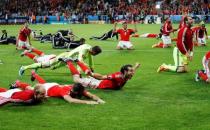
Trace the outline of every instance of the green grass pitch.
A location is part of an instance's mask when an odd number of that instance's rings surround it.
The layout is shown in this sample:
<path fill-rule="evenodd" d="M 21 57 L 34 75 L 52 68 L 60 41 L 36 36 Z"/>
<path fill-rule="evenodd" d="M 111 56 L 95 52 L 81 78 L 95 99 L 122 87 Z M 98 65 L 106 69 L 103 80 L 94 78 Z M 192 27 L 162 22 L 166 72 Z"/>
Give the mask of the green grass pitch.
<path fill-rule="evenodd" d="M 193 59 L 189 66 L 190 72 L 188 73 L 178 74 L 170 72 L 157 73 L 156 71 L 159 65 L 163 63 L 168 63 L 173 64 L 172 52 L 174 48 L 160 49 L 151 49 L 152 44 L 157 43 L 157 39 L 132 38 L 131 40 L 135 47 L 134 51 L 120 51 L 114 50 L 117 44 L 117 40 L 100 41 L 88 40 L 91 35 L 100 35 L 112 28 L 112 25 L 30 25 L 30 29 L 41 29 L 45 33 L 53 33 L 60 29 L 67 29 L 72 28 L 76 35 L 86 38 L 88 44 L 101 46 L 103 50 L 102 54 L 94 57 L 95 67 L 95 72 L 106 74 L 118 71 L 123 64 L 133 64 L 140 61 L 141 66 L 132 79 L 120 91 L 100 90 L 88 90 L 96 94 L 107 102 L 103 105 L 90 105 L 70 104 L 60 99 L 54 98 L 50 98 L 45 102 L 39 105 L 33 106 L 26 106 L 9 104 L 0 108 L 0 130 L 55 130 L 88 129 L 95 130 L 100 129 L 104 130 L 113 129 L 134 129 L 138 130 L 142 129 L 155 130 L 172 130 L 177 129 L 182 130 L 193 129 L 197 130 L 206 129 L 210 129 L 210 91 L 209 84 L 202 82 L 195 82 L 194 77 L 196 70 L 202 68 L 201 60 L 204 54 L 210 49 L 210 44 L 206 47 L 195 47 L 195 51 Z M 13 82 L 17 79 L 33 84 L 30 80 L 30 71 L 26 71 L 23 77 L 18 77 L 18 71 L 21 65 L 31 64 L 33 61 L 25 57 L 20 57 L 20 51 L 16 51 L 14 45 L 0 45 L 0 59 L 5 63 L 0 66 L 0 86 L 7 88 L 9 83 Z M 39 69 L 37 72 L 49 82 L 57 82 L 61 84 L 72 84 L 73 82 L 69 71 L 65 66 L 53 71 L 49 69 Z M 52 49 L 51 44 L 47 43 L 43 44 L 32 40 L 32 45 L 48 54 L 58 54 L 66 50 L 58 50 Z M 159 32 L 160 25 L 138 25 L 139 34 L 148 32 L 155 33 Z M 12 25 L 10 26 L 2 26 L 1 24 L 0 28 L 7 30 L 9 35 L 17 35 L 21 26 Z M 208 31 L 210 32 L 209 25 L 207 25 Z M 129 27 L 133 27 L 131 24 Z M 173 25 L 177 27 L 179 25 Z"/>

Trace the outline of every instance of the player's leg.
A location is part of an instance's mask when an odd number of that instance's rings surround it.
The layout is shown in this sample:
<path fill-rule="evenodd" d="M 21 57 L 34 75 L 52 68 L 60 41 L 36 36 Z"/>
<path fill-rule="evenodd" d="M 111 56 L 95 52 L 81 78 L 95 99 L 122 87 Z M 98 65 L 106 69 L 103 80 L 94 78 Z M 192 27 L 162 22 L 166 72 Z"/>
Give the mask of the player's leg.
<path fill-rule="evenodd" d="M 85 74 L 87 74 L 91 72 L 91 70 L 87 67 L 89 66 L 87 66 L 82 62 L 77 60 L 76 62 L 78 65 L 82 70 Z"/>
<path fill-rule="evenodd" d="M 159 41 L 161 42 L 159 42 L 156 44 L 152 45 L 152 48 L 164 48 L 164 46 L 163 42 Z"/>
<path fill-rule="evenodd" d="M 45 55 L 44 52 L 41 51 L 35 48 L 32 48 L 31 51 L 35 53 L 40 56 L 41 56 Z"/>
<path fill-rule="evenodd" d="M 14 84 L 14 85 L 16 88 L 20 88 L 24 90 L 28 88 L 26 87 L 28 87 L 32 86 L 27 83 L 23 82 L 22 82 L 18 80 L 16 80 Z"/>
<path fill-rule="evenodd" d="M 124 47 L 128 49 L 126 50 L 133 50 L 134 48 L 133 49 L 133 45 L 130 41 L 126 41 L 125 43 L 124 41 Z"/>
<path fill-rule="evenodd" d="M 32 81 L 37 80 L 39 82 L 37 83 L 43 84 L 47 82 L 42 78 L 42 77 L 35 73 L 35 71 L 32 71 L 31 74 L 31 79 Z"/>
<path fill-rule="evenodd" d="M 165 35 L 162 36 L 163 43 L 163 45 L 164 43 L 163 48 L 166 48 L 172 46 L 171 40 L 170 36 L 163 36 Z"/>
<path fill-rule="evenodd" d="M 163 64 L 158 68 L 157 72 L 168 71 L 176 72 L 177 71 L 177 67 L 180 61 L 179 52 L 178 48 L 176 46 L 173 51 L 173 56 L 175 64 L 176 65 L 172 65 L 168 64 L 170 65 L 164 64 Z"/>
<path fill-rule="evenodd" d="M 27 50 L 25 50 L 22 54 L 21 52 L 21 56 L 26 56 L 31 59 L 34 60 L 36 56 L 36 55 L 31 53 Z"/>
<path fill-rule="evenodd" d="M 118 50 L 123 50 L 124 48 L 123 41 L 119 41 L 119 42 L 116 48 Z"/>
<path fill-rule="evenodd" d="M 35 69 L 42 68 L 42 64 L 40 63 L 36 63 L 26 66 L 21 66 L 21 68 L 19 70 L 19 75 L 22 76 L 23 75 L 25 70 L 30 69 Z"/>

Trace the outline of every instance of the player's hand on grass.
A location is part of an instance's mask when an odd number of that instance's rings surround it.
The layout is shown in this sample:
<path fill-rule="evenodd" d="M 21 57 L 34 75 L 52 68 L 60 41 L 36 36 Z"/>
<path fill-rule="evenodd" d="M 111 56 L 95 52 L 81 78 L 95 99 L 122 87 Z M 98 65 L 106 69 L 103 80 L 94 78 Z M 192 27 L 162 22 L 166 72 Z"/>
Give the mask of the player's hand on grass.
<path fill-rule="evenodd" d="M 99 99 L 96 101 L 100 104 L 104 104 L 106 102 L 101 99 Z"/>
<path fill-rule="evenodd" d="M 188 52 L 185 54 L 188 60 L 191 61 L 192 61 L 192 57 Z"/>
<path fill-rule="evenodd" d="M 95 105 L 100 104 L 98 102 L 94 101 L 88 101 L 87 104 L 91 105 Z"/>

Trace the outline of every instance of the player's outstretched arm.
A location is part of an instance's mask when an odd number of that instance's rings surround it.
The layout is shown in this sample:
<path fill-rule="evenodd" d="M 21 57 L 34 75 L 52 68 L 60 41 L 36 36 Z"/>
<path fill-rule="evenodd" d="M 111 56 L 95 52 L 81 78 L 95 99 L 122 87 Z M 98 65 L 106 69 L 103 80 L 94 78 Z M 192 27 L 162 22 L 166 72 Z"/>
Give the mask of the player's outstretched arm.
<path fill-rule="evenodd" d="M 100 104 L 104 104 L 106 102 L 104 101 L 97 96 L 89 92 L 87 92 L 86 94 L 86 98 L 87 97 L 94 100 Z"/>
<path fill-rule="evenodd" d="M 100 80 L 108 79 L 108 76 L 107 75 L 103 75 L 98 73 L 90 73 L 90 76 Z"/>
<path fill-rule="evenodd" d="M 98 102 L 94 101 L 82 100 L 73 98 L 68 95 L 64 95 L 66 96 L 63 96 L 64 100 L 65 100 L 70 103 L 84 104 L 88 104 L 92 105 L 99 104 Z"/>
<path fill-rule="evenodd" d="M 140 67 L 140 64 L 137 62 L 136 62 L 134 67 L 133 68 L 135 74 L 136 70 Z"/>
<path fill-rule="evenodd" d="M 117 31 L 116 30 L 117 24 L 117 22 L 114 23 L 113 32 Z"/>

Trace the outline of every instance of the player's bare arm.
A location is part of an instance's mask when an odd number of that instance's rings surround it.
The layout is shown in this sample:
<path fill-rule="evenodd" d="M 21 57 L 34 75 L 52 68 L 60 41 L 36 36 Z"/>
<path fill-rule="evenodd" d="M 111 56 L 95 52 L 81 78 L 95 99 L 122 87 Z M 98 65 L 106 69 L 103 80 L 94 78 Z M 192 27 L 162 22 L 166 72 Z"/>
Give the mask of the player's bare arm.
<path fill-rule="evenodd" d="M 70 103 L 84 104 L 91 104 L 89 105 L 100 104 L 98 102 L 94 101 L 82 100 L 73 98 L 68 95 L 64 95 L 66 96 L 63 96 L 64 100 L 65 100 Z"/>
<path fill-rule="evenodd" d="M 104 104 L 106 102 L 102 100 L 102 99 L 95 95 L 89 92 L 87 92 L 86 96 L 89 98 L 94 100 L 100 104 Z"/>

